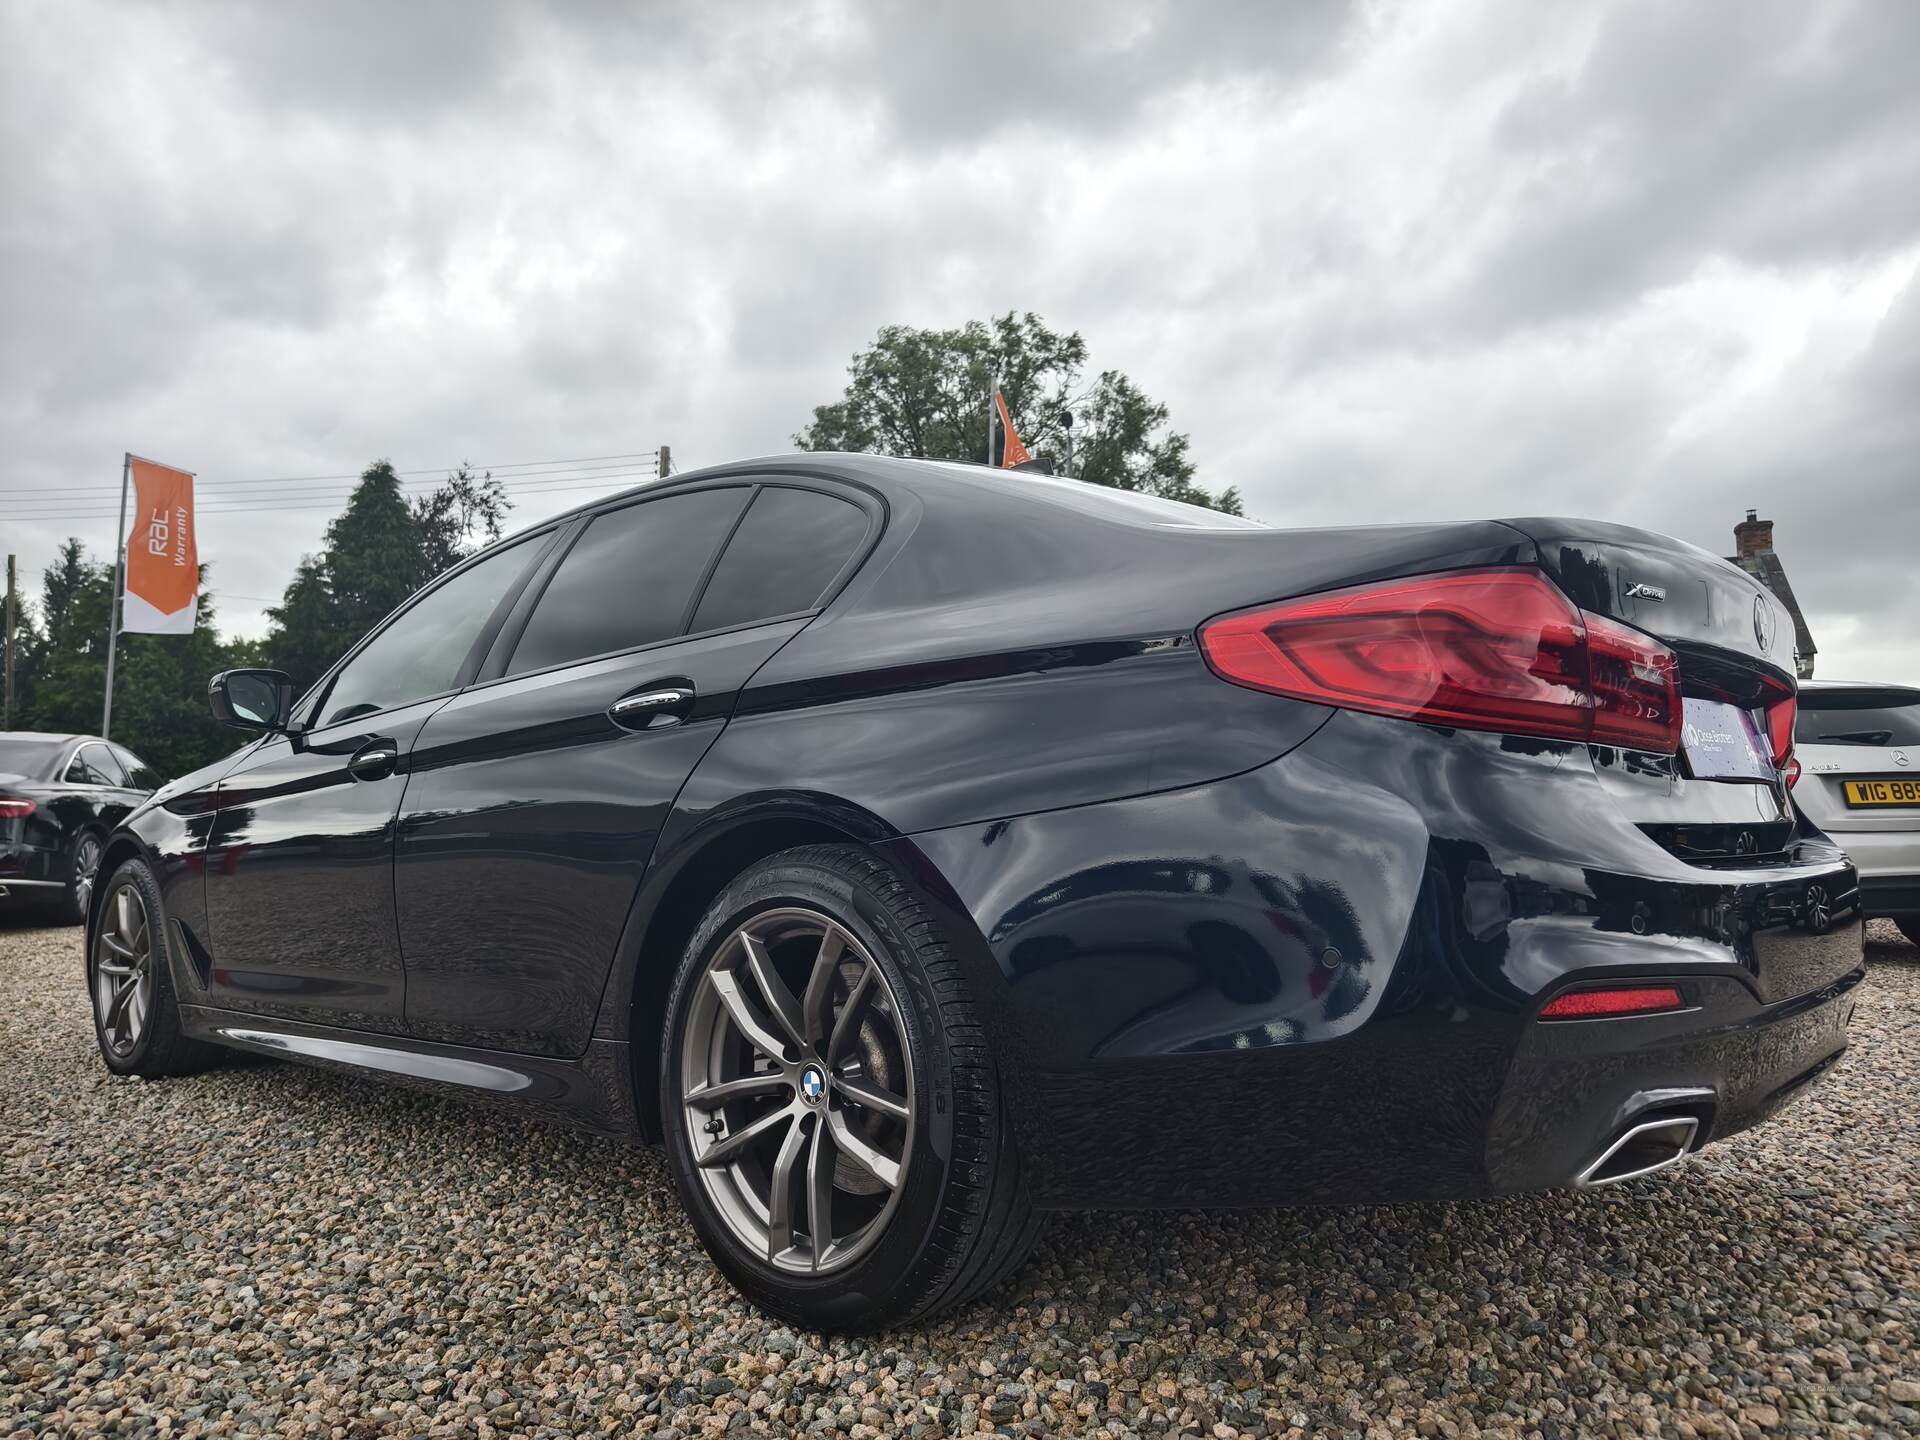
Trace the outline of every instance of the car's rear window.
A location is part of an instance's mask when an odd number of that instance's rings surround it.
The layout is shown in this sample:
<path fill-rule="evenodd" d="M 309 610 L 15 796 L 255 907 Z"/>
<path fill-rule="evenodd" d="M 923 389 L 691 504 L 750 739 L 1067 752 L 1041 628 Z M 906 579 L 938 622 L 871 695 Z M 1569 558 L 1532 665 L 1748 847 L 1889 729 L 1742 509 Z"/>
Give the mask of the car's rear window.
<path fill-rule="evenodd" d="M 1920 746 L 1920 701 L 1887 704 L 1889 697 L 1870 694 L 1819 696 L 1802 691 L 1794 739 L 1800 744 L 1849 744 L 1867 746 Z"/>
<path fill-rule="evenodd" d="M 14 774 L 32 778 L 44 778 L 64 743 L 58 740 L 27 740 L 15 738 L 0 738 L 0 773 Z"/>

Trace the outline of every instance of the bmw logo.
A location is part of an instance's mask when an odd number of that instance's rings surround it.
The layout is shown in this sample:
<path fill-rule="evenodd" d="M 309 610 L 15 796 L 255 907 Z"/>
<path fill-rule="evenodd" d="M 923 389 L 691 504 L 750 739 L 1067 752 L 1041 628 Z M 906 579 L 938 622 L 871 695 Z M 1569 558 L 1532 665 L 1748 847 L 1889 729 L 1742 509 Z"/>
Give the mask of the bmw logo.
<path fill-rule="evenodd" d="M 1775 633 L 1776 619 L 1773 610 L 1764 597 L 1756 596 L 1753 605 L 1753 625 L 1756 641 L 1762 653 L 1770 652 Z"/>
<path fill-rule="evenodd" d="M 804 1100 L 811 1105 L 819 1105 L 825 1098 L 827 1087 L 825 1072 L 817 1065 L 808 1065 L 801 1073 L 799 1080 L 799 1091 Z"/>

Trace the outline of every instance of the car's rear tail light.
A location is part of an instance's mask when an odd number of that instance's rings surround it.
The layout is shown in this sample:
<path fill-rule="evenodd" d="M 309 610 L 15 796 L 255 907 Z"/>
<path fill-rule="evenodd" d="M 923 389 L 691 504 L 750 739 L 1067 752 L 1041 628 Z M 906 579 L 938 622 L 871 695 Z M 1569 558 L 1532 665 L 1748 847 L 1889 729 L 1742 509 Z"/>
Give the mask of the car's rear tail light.
<path fill-rule="evenodd" d="M 1797 781 L 1800 773 L 1799 762 L 1793 758 L 1794 731 L 1797 717 L 1797 691 L 1781 682 L 1769 681 L 1764 706 L 1767 733 L 1774 767 L 1782 772 L 1790 789 Z"/>
<path fill-rule="evenodd" d="M 0 799 L 0 819 L 8 819 L 23 818 L 32 814 L 36 808 L 36 803 L 29 799 Z"/>
<path fill-rule="evenodd" d="M 1683 1009 L 1684 1001 L 1678 989 L 1670 986 L 1637 986 L 1570 991 L 1557 997 L 1542 1009 L 1539 1018 L 1550 1020 L 1603 1018 L 1650 1014 Z"/>
<path fill-rule="evenodd" d="M 1660 642 L 1613 621 L 1578 610 L 1540 571 L 1505 567 L 1447 572 L 1315 595 L 1229 614 L 1208 622 L 1199 630 L 1200 647 L 1217 673 L 1234 683 L 1296 699 L 1448 726 L 1607 744 L 1668 754 L 1678 750 L 1681 706 L 1675 656 Z"/>

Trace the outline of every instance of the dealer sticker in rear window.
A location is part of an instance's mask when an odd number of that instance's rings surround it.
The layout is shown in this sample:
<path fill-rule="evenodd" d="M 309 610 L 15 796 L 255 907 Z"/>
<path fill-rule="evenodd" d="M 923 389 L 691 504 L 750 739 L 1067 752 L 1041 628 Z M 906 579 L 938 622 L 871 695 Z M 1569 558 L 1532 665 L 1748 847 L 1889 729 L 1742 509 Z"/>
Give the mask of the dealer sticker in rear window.
<path fill-rule="evenodd" d="M 1920 779 L 1867 779 L 1844 781 L 1845 802 L 1851 808 L 1872 807 L 1920 806 Z"/>
<path fill-rule="evenodd" d="M 1700 778 L 1771 780 L 1777 776 L 1770 754 L 1750 713 L 1728 703 L 1691 698 L 1683 699 L 1682 747 L 1693 775 Z"/>

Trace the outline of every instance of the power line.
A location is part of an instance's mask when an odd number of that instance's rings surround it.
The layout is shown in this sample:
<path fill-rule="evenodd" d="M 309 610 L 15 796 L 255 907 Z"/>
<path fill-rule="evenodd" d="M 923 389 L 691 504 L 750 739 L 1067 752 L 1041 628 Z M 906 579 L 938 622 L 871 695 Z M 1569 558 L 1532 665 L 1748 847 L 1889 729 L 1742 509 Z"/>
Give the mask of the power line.
<path fill-rule="evenodd" d="M 201 514 L 243 513 L 264 510 L 307 509 L 338 509 L 351 497 L 352 488 L 329 491 L 294 490 L 285 494 L 246 492 L 212 497 L 216 503 L 199 505 L 196 510 Z M 606 489 L 620 481 L 653 479 L 657 472 L 651 467 L 595 474 L 565 474 L 539 477 L 518 485 L 507 484 L 503 487 L 508 497 L 536 499 L 543 495 Z M 45 499 L 31 502 L 25 507 L 8 507 L 7 513 L 15 519 L 37 521 L 110 517 L 117 513 L 114 507 L 94 498 L 76 502 L 78 507 L 94 506 L 99 508 L 73 508 Z M 407 492 L 410 498 L 419 498 L 431 490 Z"/>
<path fill-rule="evenodd" d="M 483 464 L 465 461 L 450 465 L 394 471 L 400 477 L 425 475 L 440 476 L 451 474 L 463 465 L 473 472 L 531 472 L 538 468 L 562 466 L 588 469 L 607 468 L 639 461 L 652 462 L 657 458 L 657 448 L 618 455 L 560 458 L 522 462 Z M 358 481 L 364 478 L 364 471 L 321 475 L 266 477 L 250 480 L 197 480 L 197 489 L 204 489 L 240 485 L 279 484 L 300 484 L 330 481 Z M 110 484 L 97 486 L 59 487 L 60 493 L 76 493 L 88 490 L 103 490 L 117 494 L 119 486 Z M 0 486 L 0 493 L 28 493 L 24 490 L 16 491 Z M 602 466 L 594 462 L 614 462 L 614 466 Z M 515 478 L 501 474 L 500 478 Z"/>
<path fill-rule="evenodd" d="M 656 463 L 655 452 L 647 452 L 610 464 L 573 465 L 560 462 L 546 462 L 548 468 L 503 474 L 477 467 L 468 467 L 476 479 L 490 478 L 508 486 L 548 479 L 586 476 L 642 466 L 652 468 Z M 266 480 L 196 481 L 196 493 L 252 492 L 260 487 L 286 487 L 299 493 L 350 492 L 364 477 L 316 477 L 311 482 L 290 479 Z M 118 485 L 101 486 L 25 486 L 0 489 L 0 497 L 45 494 L 118 496 Z M 420 472 L 440 479 L 400 479 L 402 489 L 436 486 L 458 468 Z"/>

